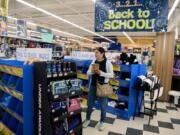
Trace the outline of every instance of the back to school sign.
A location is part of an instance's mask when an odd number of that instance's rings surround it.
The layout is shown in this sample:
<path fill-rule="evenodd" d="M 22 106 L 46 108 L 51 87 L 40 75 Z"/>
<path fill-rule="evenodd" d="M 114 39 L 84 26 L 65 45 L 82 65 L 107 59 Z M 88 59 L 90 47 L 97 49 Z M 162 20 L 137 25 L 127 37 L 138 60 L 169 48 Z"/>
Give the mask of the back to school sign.
<path fill-rule="evenodd" d="M 168 21 L 167 22 L 168 10 L 168 0 L 96 0 L 95 9 L 95 31 L 98 32 L 118 32 L 125 31 L 129 32 L 134 31 L 150 31 L 148 32 L 155 31 L 157 32 L 162 31 L 167 31 L 167 27 Z"/>

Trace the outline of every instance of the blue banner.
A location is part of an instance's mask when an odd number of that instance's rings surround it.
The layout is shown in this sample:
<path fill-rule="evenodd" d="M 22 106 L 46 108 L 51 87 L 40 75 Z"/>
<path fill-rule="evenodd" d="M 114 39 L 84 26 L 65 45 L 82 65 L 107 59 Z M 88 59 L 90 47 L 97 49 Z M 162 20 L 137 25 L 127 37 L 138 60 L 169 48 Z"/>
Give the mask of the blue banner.
<path fill-rule="evenodd" d="M 95 31 L 98 32 L 120 32 L 124 31 L 127 32 L 134 32 L 138 31 L 157 32 L 167 31 L 168 19 L 167 21 L 168 11 L 169 6 L 168 0 L 96 0 L 95 7 Z"/>

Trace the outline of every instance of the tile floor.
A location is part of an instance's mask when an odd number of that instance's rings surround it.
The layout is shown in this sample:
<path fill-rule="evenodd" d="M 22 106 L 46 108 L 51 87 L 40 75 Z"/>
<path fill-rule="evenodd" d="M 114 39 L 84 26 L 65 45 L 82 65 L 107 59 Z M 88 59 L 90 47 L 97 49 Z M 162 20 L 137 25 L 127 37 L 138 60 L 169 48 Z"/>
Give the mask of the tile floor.
<path fill-rule="evenodd" d="M 93 110 L 91 123 L 88 128 L 83 129 L 83 135 L 180 135 L 180 107 L 171 107 L 169 103 L 166 103 L 158 102 L 158 111 L 156 116 L 153 117 L 155 118 L 151 120 L 151 123 L 148 127 L 148 116 L 144 116 L 144 118 L 138 117 L 135 118 L 135 120 L 124 120 L 120 118 L 118 118 L 114 115 L 107 113 L 107 117 L 105 123 L 105 130 L 101 132 L 97 130 L 97 124 L 100 117 L 100 111 L 96 110 Z M 85 120 L 86 113 L 82 111 L 82 119 Z"/>

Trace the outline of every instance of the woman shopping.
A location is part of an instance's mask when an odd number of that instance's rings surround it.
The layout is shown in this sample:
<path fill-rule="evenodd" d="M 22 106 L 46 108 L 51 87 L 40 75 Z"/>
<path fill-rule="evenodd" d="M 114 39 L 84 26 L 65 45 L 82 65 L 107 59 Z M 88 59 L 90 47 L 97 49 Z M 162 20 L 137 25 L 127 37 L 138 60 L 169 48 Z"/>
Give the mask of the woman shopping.
<path fill-rule="evenodd" d="M 97 97 L 98 97 L 101 109 L 101 116 L 100 121 L 98 127 L 99 131 L 101 131 L 104 129 L 104 125 L 103 124 L 105 120 L 106 115 L 107 97 L 108 96 L 97 96 L 97 88 L 99 88 L 99 86 L 103 86 L 103 85 L 107 88 L 109 88 L 104 85 L 107 85 L 108 87 L 109 79 L 112 78 L 113 78 L 113 67 L 110 61 L 108 61 L 105 55 L 105 51 L 104 48 L 100 47 L 99 47 L 95 49 L 95 54 L 96 60 L 93 61 L 90 66 L 88 72 L 87 70 L 87 74 L 91 76 L 91 78 L 88 95 L 88 101 L 87 106 L 88 106 L 87 110 L 86 119 L 83 124 L 83 127 L 86 128 L 90 124 L 90 120 L 91 114 L 93 110 L 94 104 Z M 102 90 L 104 89 L 103 87 Z"/>

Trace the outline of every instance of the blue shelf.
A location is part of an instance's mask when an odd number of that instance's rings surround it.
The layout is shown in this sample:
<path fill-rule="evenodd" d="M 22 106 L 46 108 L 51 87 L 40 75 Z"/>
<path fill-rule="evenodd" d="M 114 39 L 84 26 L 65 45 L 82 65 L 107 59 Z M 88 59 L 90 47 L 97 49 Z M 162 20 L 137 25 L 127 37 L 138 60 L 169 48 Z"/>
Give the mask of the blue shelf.
<path fill-rule="evenodd" d="M 14 60 L 0 60 L 0 68 L 1 76 L 0 89 L 3 94 L 0 98 L 0 106 L 4 112 L 0 112 L 0 113 L 4 114 L 2 116 L 2 122 L 5 126 L 4 127 L 6 130 L 6 127 L 11 130 L 14 134 L 21 135 L 32 135 L 33 133 L 33 81 L 33 66 L 31 65 L 24 65 L 23 62 L 18 61 Z"/>
<path fill-rule="evenodd" d="M 125 65 L 121 64 L 120 67 L 120 71 L 123 72 L 131 72 L 131 65 Z"/>
<path fill-rule="evenodd" d="M 123 110 L 121 109 L 115 108 L 108 106 L 107 109 L 108 112 L 116 115 L 123 118 L 128 119 L 134 115 L 135 110 L 136 96 L 137 92 L 134 88 L 137 77 L 137 76 L 146 74 L 146 65 L 144 64 L 136 64 L 128 65 L 121 64 L 115 66 L 119 66 L 119 71 L 116 70 L 116 74 L 118 71 L 119 78 L 118 76 L 119 83 L 118 88 L 119 86 L 118 93 L 118 101 L 116 100 L 118 102 L 124 102 L 128 104 L 127 110 Z M 82 73 L 86 73 L 88 68 L 89 68 L 90 62 L 93 60 L 84 60 L 72 59 L 70 60 L 76 62 L 77 66 L 78 69 L 81 70 Z M 91 80 L 90 76 L 88 79 L 88 81 L 83 80 L 83 84 L 84 86 L 88 84 L 86 83 L 90 84 Z M 138 100 L 140 100 L 141 97 L 142 99 L 142 95 L 141 93 Z M 96 104 L 95 107 L 98 108 L 100 107 Z M 109 98 L 109 100 L 114 100 L 111 98 Z M 128 78 L 130 80 L 125 80 Z"/>
<path fill-rule="evenodd" d="M 121 117 L 125 119 L 129 119 L 129 115 L 128 111 L 122 109 L 116 108 L 109 106 L 107 106 L 106 109 L 107 112 L 115 115 L 119 117 Z M 100 105 L 97 101 L 95 104 L 95 108 L 100 109 Z"/>
<path fill-rule="evenodd" d="M 124 80 L 120 79 L 119 82 L 120 80 L 120 86 L 128 88 L 130 87 L 130 81 L 128 80 Z"/>
<path fill-rule="evenodd" d="M 125 96 L 125 95 L 118 94 L 118 101 L 127 102 L 129 101 L 129 96 Z"/>

